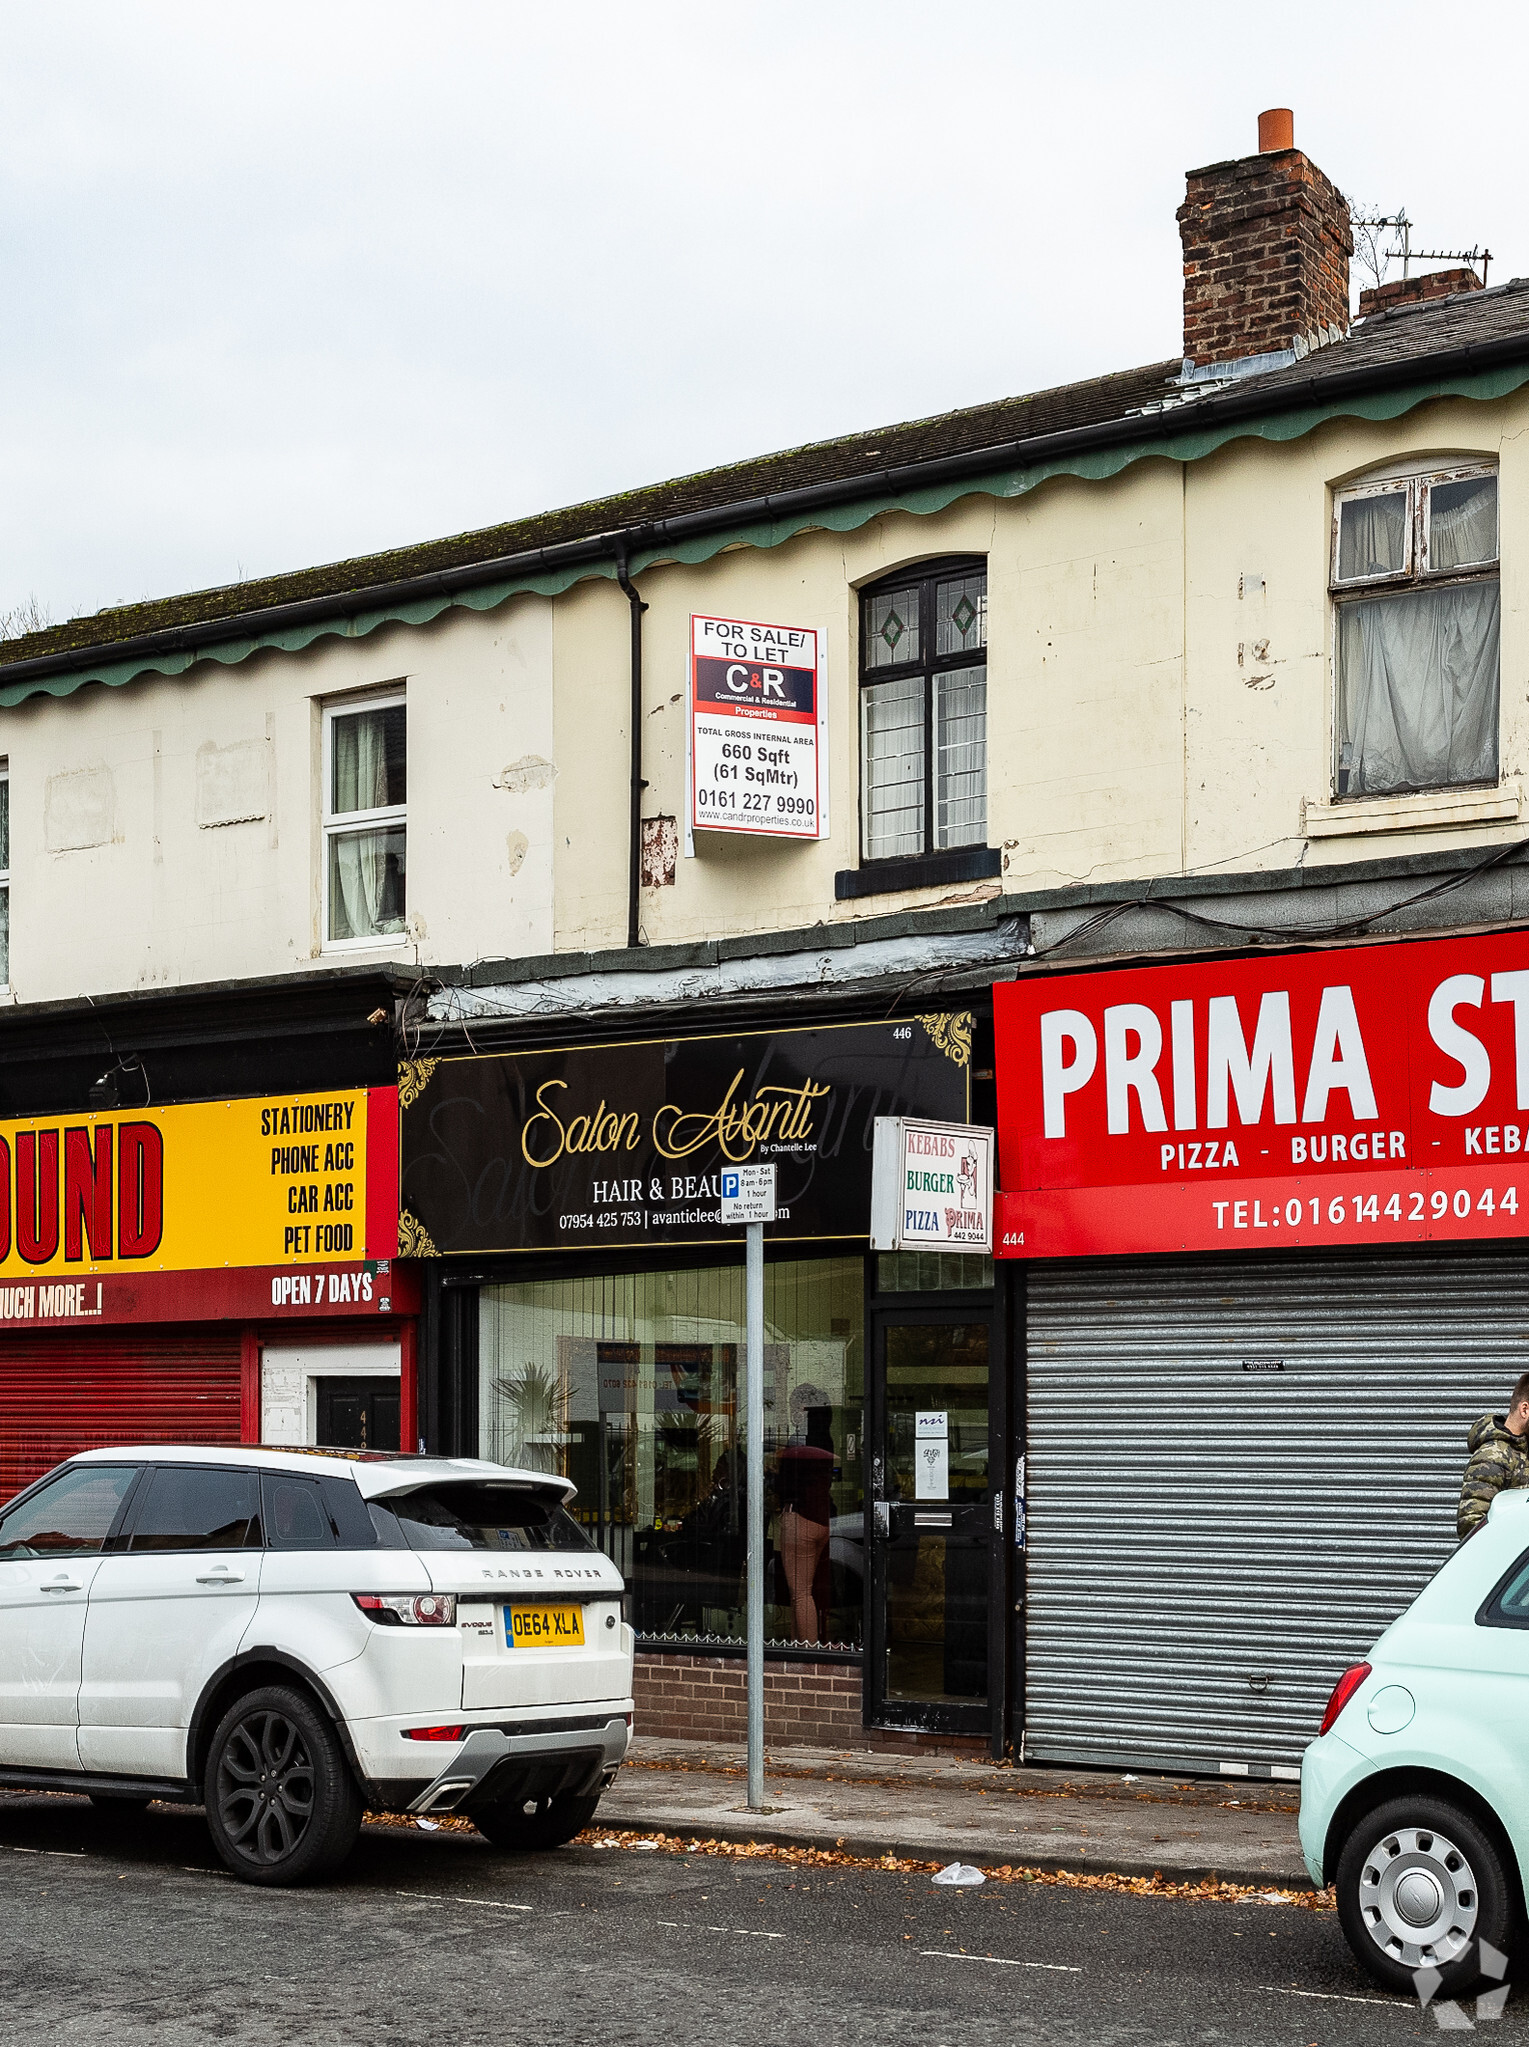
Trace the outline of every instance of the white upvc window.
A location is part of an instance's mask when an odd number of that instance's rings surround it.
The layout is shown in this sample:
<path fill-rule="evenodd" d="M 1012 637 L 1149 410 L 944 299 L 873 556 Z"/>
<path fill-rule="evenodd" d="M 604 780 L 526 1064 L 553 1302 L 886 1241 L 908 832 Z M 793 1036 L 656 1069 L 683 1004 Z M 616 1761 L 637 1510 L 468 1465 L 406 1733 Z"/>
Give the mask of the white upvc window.
<path fill-rule="evenodd" d="M 1499 648 L 1500 614 L 1497 476 L 1491 467 L 1475 464 L 1424 469 L 1421 465 L 1341 491 L 1335 497 L 1330 588 L 1335 610 L 1334 795 L 1339 799 L 1496 784 L 1499 778 Z"/>
<path fill-rule="evenodd" d="M 406 705 L 402 693 L 328 705 L 323 713 L 323 928 L 325 949 L 374 947 L 401 935 L 406 929 L 406 794 L 407 782 Z"/>
<path fill-rule="evenodd" d="M 10 954 L 9 905 L 9 775 L 8 760 L 0 760 L 0 989 L 8 989 L 10 985 L 9 958 Z"/>

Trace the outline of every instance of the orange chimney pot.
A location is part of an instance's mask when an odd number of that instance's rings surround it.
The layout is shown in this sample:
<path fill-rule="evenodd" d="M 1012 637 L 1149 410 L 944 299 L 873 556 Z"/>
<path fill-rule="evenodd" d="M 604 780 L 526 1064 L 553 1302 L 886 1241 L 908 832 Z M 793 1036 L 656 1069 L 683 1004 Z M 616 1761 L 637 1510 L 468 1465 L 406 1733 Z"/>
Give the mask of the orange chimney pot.
<path fill-rule="evenodd" d="M 1293 114 L 1290 108 L 1273 108 L 1261 112 L 1258 117 L 1258 149 L 1260 153 L 1271 153 L 1294 149 Z"/>

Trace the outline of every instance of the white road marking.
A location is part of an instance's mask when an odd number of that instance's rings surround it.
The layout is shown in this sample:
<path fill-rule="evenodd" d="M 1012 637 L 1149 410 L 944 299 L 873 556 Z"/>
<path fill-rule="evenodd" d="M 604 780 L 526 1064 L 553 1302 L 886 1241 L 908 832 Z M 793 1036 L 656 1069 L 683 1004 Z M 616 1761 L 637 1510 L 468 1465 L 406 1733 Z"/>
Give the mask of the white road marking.
<path fill-rule="evenodd" d="M 27 1854 L 59 1856 L 69 1857 L 71 1859 L 85 1859 L 87 1851 L 48 1851 L 22 1847 L 13 1847 L 12 1852 Z"/>
<path fill-rule="evenodd" d="M 1410 2006 L 1399 2000 L 1374 1998 L 1337 1993 L 1323 1993 L 1279 1986 L 1258 1986 L 1266 1993 L 1292 1996 L 1325 2001 L 1338 2001 L 1383 2006 L 1401 2012 L 1410 2011 Z"/>
<path fill-rule="evenodd" d="M 1083 1973 L 1081 1966 L 1053 1964 L 953 1951 L 916 1951 L 923 1957 L 987 1963 L 1002 1966 L 1010 1966 L 1064 1973 Z"/>
<path fill-rule="evenodd" d="M 395 1890 L 394 1895 L 442 1903 L 451 1902 L 485 1907 L 490 1909 L 529 1913 L 535 1909 L 527 1906 L 478 1897 L 455 1894 L 433 1894 L 401 1889 Z"/>
<path fill-rule="evenodd" d="M 655 1922 L 663 1930 L 694 1930 L 737 1937 L 773 1939 L 778 1940 L 785 1938 L 782 1933 L 762 1930 L 737 1928 L 718 1925 L 695 1924 L 686 1922 Z"/>

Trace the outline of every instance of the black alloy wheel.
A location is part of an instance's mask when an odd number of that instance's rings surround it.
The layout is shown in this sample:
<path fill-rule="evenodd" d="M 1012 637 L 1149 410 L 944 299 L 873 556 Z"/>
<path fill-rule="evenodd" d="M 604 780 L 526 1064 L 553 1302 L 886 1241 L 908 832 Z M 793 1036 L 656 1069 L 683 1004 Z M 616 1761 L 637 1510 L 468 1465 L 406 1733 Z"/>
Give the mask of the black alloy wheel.
<path fill-rule="evenodd" d="M 300 1883 L 335 1868 L 348 1855 L 359 1831 L 362 1807 L 360 1794 L 327 1716 L 300 1691 L 275 1685 L 251 1693 L 230 1707 L 212 1738 L 204 1780 L 204 1796 L 210 1832 L 222 1860 L 238 1877 L 250 1882 L 280 1885 Z"/>
<path fill-rule="evenodd" d="M 468 1814 L 479 1832 L 498 1847 L 519 1852 L 547 1851 L 567 1843 L 590 1824 L 599 1805 L 600 1790 L 582 1797 L 566 1792 L 553 1796 L 530 1799 L 510 1799 L 471 1809 Z"/>

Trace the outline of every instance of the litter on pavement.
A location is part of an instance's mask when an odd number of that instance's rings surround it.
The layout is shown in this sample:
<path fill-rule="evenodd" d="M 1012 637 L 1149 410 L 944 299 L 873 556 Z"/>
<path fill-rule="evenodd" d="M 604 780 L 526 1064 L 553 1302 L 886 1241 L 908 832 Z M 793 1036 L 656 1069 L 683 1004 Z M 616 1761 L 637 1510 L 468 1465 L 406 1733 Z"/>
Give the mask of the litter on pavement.
<path fill-rule="evenodd" d="M 983 1884 L 986 1880 L 984 1873 L 974 1866 L 964 1865 L 957 1861 L 944 1866 L 931 1878 L 932 1884 L 951 1886 L 974 1886 Z"/>

